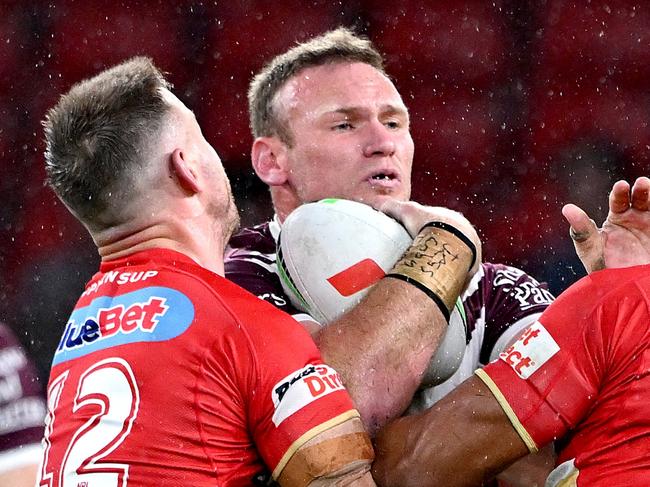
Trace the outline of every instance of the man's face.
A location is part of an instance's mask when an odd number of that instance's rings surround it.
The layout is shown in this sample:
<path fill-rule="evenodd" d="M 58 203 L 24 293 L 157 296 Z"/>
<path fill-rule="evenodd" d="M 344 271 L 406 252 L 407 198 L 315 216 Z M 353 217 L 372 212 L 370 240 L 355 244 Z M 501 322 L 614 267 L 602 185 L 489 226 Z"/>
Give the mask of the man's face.
<path fill-rule="evenodd" d="M 275 100 L 278 113 L 285 116 L 293 139 L 293 145 L 287 149 L 288 182 L 300 202 L 304 203 L 328 197 L 336 197 L 371 203 L 380 195 L 387 195 L 402 200 L 409 200 L 411 188 L 410 179 L 414 148 L 409 129 L 408 112 L 397 90 L 389 79 L 371 66 L 363 63 L 336 63 L 305 69 L 289 80 L 278 93 Z"/>

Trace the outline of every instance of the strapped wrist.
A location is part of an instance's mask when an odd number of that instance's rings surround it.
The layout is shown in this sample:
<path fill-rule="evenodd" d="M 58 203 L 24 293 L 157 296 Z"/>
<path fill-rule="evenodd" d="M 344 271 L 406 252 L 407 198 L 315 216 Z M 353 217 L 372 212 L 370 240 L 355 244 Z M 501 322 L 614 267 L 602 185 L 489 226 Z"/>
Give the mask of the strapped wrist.
<path fill-rule="evenodd" d="M 471 240 L 456 228 L 443 222 L 435 221 L 424 225 L 411 245 L 387 275 L 413 284 L 424 292 L 435 301 L 448 322 L 450 314 L 461 291 L 469 271 L 475 263 L 477 256 L 477 249 Z"/>

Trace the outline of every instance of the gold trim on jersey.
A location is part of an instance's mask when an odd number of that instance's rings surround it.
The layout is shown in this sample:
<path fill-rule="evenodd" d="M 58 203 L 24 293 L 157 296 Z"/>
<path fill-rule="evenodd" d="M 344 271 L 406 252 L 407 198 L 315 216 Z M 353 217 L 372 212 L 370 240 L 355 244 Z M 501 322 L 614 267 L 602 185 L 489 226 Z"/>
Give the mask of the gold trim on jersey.
<path fill-rule="evenodd" d="M 474 372 L 485 384 L 490 390 L 507 416 L 513 426 L 531 453 L 535 453 L 538 451 L 538 447 L 528 432 L 519 420 L 506 398 L 501 392 L 498 386 L 486 372 L 481 369 L 474 370 Z"/>
<path fill-rule="evenodd" d="M 358 411 L 353 409 L 339 415 L 309 430 L 296 440 L 287 450 L 278 463 L 272 474 L 273 479 L 276 480 L 280 475 L 282 471 L 296 451 L 306 443 L 313 438 L 324 431 L 355 417 L 360 417 Z"/>

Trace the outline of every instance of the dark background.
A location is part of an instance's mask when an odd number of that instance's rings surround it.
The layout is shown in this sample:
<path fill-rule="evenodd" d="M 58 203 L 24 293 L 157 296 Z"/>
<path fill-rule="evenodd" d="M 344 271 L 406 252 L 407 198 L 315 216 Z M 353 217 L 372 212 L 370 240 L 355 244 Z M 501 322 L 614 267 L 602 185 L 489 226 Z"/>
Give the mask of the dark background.
<path fill-rule="evenodd" d="M 91 239 L 44 185 L 42 130 L 40 124 L 46 110 L 74 83 L 133 55 L 148 55 L 168 73 L 180 98 L 194 110 L 207 138 L 219 152 L 232 181 L 244 225 L 271 217 L 269 194 L 250 169 L 246 89 L 252 74 L 270 57 L 307 38 L 343 24 L 369 36 L 387 58 L 387 68 L 410 109 L 416 150 L 413 179 L 414 198 L 422 203 L 448 206 L 463 212 L 478 228 L 483 239 L 485 260 L 518 265 L 559 292 L 585 273 L 573 253 L 559 209 L 569 201 L 584 207 L 600 224 L 606 215 L 606 193 L 616 179 L 647 175 L 650 155 L 650 4 L 641 1 L 481 0 L 399 1 L 222 1 L 204 2 L 148 0 L 117 2 L 102 0 L 68 1 L 0 1 L 0 153 L 2 161 L 0 220 L 0 318 L 14 329 L 35 358 L 44 378 L 66 319 L 86 280 L 97 270 L 98 258 Z"/>

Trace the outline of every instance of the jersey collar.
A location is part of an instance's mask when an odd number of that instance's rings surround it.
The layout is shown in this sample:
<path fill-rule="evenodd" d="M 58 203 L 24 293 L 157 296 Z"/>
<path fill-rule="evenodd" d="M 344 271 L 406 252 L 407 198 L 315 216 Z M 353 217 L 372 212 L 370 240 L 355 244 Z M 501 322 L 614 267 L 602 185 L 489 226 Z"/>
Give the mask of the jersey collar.
<path fill-rule="evenodd" d="M 106 272 L 116 268 L 139 265 L 150 263 L 163 263 L 175 265 L 177 262 L 184 263 L 191 263 L 196 265 L 196 262 L 188 256 L 175 250 L 160 248 L 155 248 L 137 252 L 122 258 L 106 261 L 100 263 L 100 272 Z"/>

